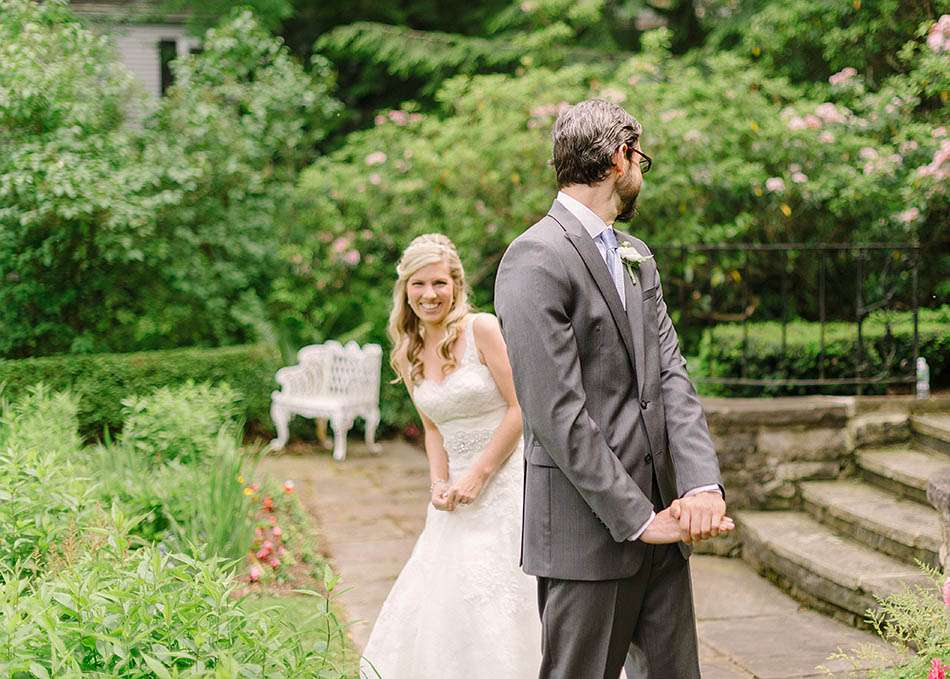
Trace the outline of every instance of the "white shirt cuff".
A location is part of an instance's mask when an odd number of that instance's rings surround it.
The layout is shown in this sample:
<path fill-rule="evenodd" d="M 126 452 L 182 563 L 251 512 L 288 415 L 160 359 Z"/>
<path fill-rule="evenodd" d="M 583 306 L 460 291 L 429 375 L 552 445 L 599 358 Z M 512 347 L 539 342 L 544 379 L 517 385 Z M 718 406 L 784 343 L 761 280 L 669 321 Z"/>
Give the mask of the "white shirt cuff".
<path fill-rule="evenodd" d="M 637 541 L 649 526 L 656 518 L 656 513 L 651 511 L 651 516 L 641 527 L 636 533 L 627 539 L 629 541 Z"/>
<path fill-rule="evenodd" d="M 720 488 L 717 484 L 708 485 L 702 486 L 692 489 L 684 494 L 682 497 L 687 497 L 701 493 L 706 492 L 714 492 L 719 493 L 722 497 L 722 492 Z"/>

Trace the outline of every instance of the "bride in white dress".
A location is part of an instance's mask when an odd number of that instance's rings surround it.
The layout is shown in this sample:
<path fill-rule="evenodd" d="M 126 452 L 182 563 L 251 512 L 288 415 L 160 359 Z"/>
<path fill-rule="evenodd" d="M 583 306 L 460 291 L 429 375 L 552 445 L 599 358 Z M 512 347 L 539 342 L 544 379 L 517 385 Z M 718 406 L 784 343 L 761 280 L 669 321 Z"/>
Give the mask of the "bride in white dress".
<path fill-rule="evenodd" d="M 517 403 L 505 346 L 497 320 L 489 314 L 474 314 L 468 305 L 463 268 L 452 242 L 442 234 L 429 234 L 415 238 L 400 258 L 389 331 L 393 344 L 391 364 L 409 390 L 423 423 L 432 484 L 425 526 L 409 559 L 385 601 L 361 660 L 361 676 L 388 679 L 529 679 L 537 677 L 541 658 L 541 627 L 537 610 L 536 581 L 520 570 L 523 467 L 521 411 Z"/>

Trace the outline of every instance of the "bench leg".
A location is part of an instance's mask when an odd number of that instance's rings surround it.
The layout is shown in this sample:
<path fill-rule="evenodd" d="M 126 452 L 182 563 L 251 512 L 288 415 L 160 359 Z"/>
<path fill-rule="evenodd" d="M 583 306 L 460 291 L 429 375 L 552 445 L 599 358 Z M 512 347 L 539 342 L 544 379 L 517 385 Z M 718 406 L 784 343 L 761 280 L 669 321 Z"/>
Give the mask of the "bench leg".
<path fill-rule="evenodd" d="M 271 441 L 271 447 L 275 450 L 280 450 L 285 446 L 289 438 L 289 422 L 291 415 L 288 410 L 276 403 L 272 403 L 270 412 L 273 423 L 274 422 L 277 433 L 277 437 Z"/>
<path fill-rule="evenodd" d="M 352 424 L 352 420 L 341 416 L 333 416 L 331 419 L 331 425 L 334 431 L 334 439 L 333 458 L 337 461 L 343 461 L 346 457 L 346 452 L 347 434 Z"/>
<path fill-rule="evenodd" d="M 325 450 L 329 450 L 333 449 L 333 443 L 329 439 L 327 429 L 327 419 L 322 417 L 316 418 L 315 432 L 317 441 Z"/>
<path fill-rule="evenodd" d="M 381 446 L 375 442 L 375 436 L 380 420 L 380 414 L 378 410 L 373 410 L 366 414 L 365 418 L 365 441 L 368 448 L 371 452 L 376 453 L 381 452 Z"/>

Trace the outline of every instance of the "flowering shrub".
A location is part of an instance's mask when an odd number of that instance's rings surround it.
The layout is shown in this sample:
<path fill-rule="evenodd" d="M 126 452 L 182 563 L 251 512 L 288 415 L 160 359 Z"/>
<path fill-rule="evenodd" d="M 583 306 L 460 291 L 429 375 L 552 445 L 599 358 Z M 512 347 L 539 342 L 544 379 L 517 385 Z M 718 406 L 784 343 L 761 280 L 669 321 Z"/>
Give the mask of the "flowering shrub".
<path fill-rule="evenodd" d="M 856 67 L 843 64 L 807 86 L 791 83 L 766 62 L 738 52 L 672 56 L 667 32 L 661 29 L 644 35 L 643 53 L 618 64 L 581 64 L 555 70 L 529 69 L 518 75 L 486 75 L 449 80 L 438 94 L 439 110 L 422 114 L 412 106 L 378 114 L 374 127 L 351 134 L 342 147 L 303 172 L 288 221 L 292 237 L 282 253 L 291 273 L 277 282 L 268 304 L 280 325 L 301 344 L 333 337 L 386 343 L 384 330 L 398 253 L 416 234 L 443 231 L 457 242 L 477 306 L 490 307 L 496 266 L 507 244 L 548 209 L 556 189 L 550 159 L 550 128 L 564 104 L 597 95 L 622 103 L 643 123 L 642 148 L 656 160 L 645 180 L 637 216 L 629 228 L 649 243 L 913 241 L 935 243 L 950 215 L 946 180 L 949 148 L 940 92 L 950 91 L 950 60 L 927 47 L 925 33 L 910 40 L 898 54 L 900 71 L 877 83 Z M 950 295 L 945 248 L 925 247 L 919 287 L 938 304 Z M 403 427 L 413 418 L 410 405 L 401 388 L 384 387 L 384 423 Z M 714 295 L 726 292 L 740 260 L 724 258 L 709 271 L 710 287 L 696 303 L 709 306 Z M 759 291 L 767 309 L 781 308 L 778 276 L 765 276 Z M 853 298 L 830 298 L 830 316 L 848 319 Z M 692 274 L 657 256 L 663 274 L 690 282 Z M 817 274 L 818 259 L 801 262 L 802 276 Z"/>
<path fill-rule="evenodd" d="M 946 596 L 950 579 L 937 570 L 919 563 L 922 571 L 934 582 L 932 587 L 914 587 L 878 600 L 878 609 L 868 611 L 868 621 L 879 635 L 893 645 L 895 653 L 884 653 L 876 646 L 863 646 L 850 652 L 837 653 L 834 657 L 853 662 L 856 668 L 863 663 L 857 662 L 871 660 L 878 667 L 869 671 L 868 676 L 874 679 L 902 679 L 913 677 L 932 679 L 943 679 L 949 666 L 944 661 L 950 661 L 950 597 Z"/>
<path fill-rule="evenodd" d="M 324 595 L 314 593 L 306 614 L 313 619 L 287 618 L 273 608 L 246 607 L 237 595 L 237 575 L 255 533 L 252 502 L 238 476 L 249 472 L 244 454 L 227 435 L 229 416 L 219 417 L 220 431 L 211 448 L 190 457 L 190 464 L 146 457 L 127 442 L 107 443 L 82 451 L 76 431 L 76 407 L 69 397 L 37 387 L 26 397 L 4 407 L 0 420 L 0 675 L 13 677 L 130 676 L 323 676 L 338 679 L 355 676 L 353 668 L 337 665 L 343 634 L 329 601 L 336 579 L 324 576 Z M 284 563 L 293 563 L 291 551 L 303 550 L 304 519 L 295 511 L 292 482 L 267 482 L 269 496 L 261 504 L 268 514 L 283 519 L 269 524 L 269 538 L 288 545 Z M 166 435 L 177 426 L 193 434 L 184 412 L 154 430 Z M 205 390 L 203 403 L 214 401 L 215 392 Z M 194 443 L 208 432 L 200 430 L 200 436 L 180 437 Z M 306 642 L 299 632 L 304 625 L 311 630 Z M 207 413 L 196 412 L 197 419 L 205 421 Z"/>

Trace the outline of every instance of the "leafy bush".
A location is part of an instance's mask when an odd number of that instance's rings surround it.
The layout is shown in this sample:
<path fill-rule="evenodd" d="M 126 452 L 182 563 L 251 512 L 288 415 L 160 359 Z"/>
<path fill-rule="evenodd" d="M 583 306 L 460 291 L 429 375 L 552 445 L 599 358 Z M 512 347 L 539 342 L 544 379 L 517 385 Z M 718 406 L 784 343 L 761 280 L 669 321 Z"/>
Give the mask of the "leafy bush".
<path fill-rule="evenodd" d="M 170 490 L 172 504 L 181 508 L 168 539 L 170 545 L 179 551 L 193 552 L 198 558 L 217 556 L 237 561 L 247 556 L 254 534 L 254 521 L 252 515 L 252 503 L 240 480 L 253 471 L 252 461 L 238 446 L 234 438 L 222 429 L 213 448 L 204 453 L 200 464 L 192 467 L 190 476 L 183 479 L 184 483 Z"/>
<path fill-rule="evenodd" d="M 933 665 L 942 666 L 950 657 L 950 583 L 939 570 L 919 564 L 921 569 L 934 583 L 933 587 L 914 586 L 883 598 L 878 598 L 879 608 L 867 611 L 868 621 L 879 636 L 893 645 L 894 653 L 883 652 L 878 646 L 868 645 L 849 651 L 840 651 L 831 658 L 851 662 L 855 668 L 867 666 L 869 660 L 874 668 L 867 671 L 867 676 L 876 679 L 904 679 L 912 677 L 926 677 Z"/>
<path fill-rule="evenodd" d="M 239 397 L 227 384 L 213 386 L 207 383 L 195 384 L 189 381 L 182 385 L 161 388 L 146 396 L 130 397 L 123 401 L 124 423 L 121 436 L 122 443 L 157 461 L 178 460 L 185 464 L 201 460 L 214 449 L 222 436 L 226 439 L 237 434 L 236 414 Z"/>
<path fill-rule="evenodd" d="M 31 385 L 41 382 L 56 390 L 68 389 L 78 400 L 78 413 L 80 432 L 87 436 L 101 434 L 104 427 L 117 432 L 123 423 L 123 402 L 126 398 L 148 394 L 159 388 L 181 384 L 191 380 L 196 382 L 227 383 L 242 396 L 240 416 L 250 424 L 270 424 L 269 415 L 270 393 L 276 386 L 273 377 L 282 362 L 276 349 L 262 344 L 211 349 L 187 349 L 121 354 L 68 355 L 16 360 L 0 360 L 0 384 L 5 384 L 4 396 L 14 399 L 26 393 Z"/>
<path fill-rule="evenodd" d="M 162 554 L 154 545 L 131 551 L 128 537 L 114 526 L 98 530 L 74 562 L 35 580 L 13 576 L 0 587 L 0 674 L 17 677 L 127 676 L 234 677 L 312 676 L 345 677 L 344 671 L 334 668 L 319 645 L 303 645 L 297 626 L 301 622 L 270 615 L 270 611 L 244 607 L 234 593 L 236 582 L 219 559 L 199 560 L 180 555 Z M 328 636 L 340 627 L 315 596 L 312 618 L 324 618 Z"/>
<path fill-rule="evenodd" d="M 42 568 L 51 552 L 55 553 L 70 530 L 70 525 L 82 520 L 90 501 L 90 480 L 71 458 L 80 450 L 75 428 L 75 405 L 68 395 L 50 393 L 42 387 L 36 387 L 20 401 L 12 404 L 6 403 L 0 416 L 0 580 L 4 579 L 4 571 L 14 567 L 27 574 L 35 573 Z"/>
<path fill-rule="evenodd" d="M 233 420 L 219 416 L 220 427 L 210 449 L 186 456 L 192 463 L 155 461 L 127 442 L 101 444 L 86 452 L 78 449 L 75 409 L 69 398 L 38 387 L 13 404 L 4 404 L 0 427 L 0 675 L 18 679 L 79 676 L 242 677 L 298 676 L 353 677 L 353 670 L 336 664 L 344 632 L 327 598 L 314 595 L 310 621 L 282 616 L 278 609 L 246 606 L 236 595 L 235 566 L 242 562 L 254 533 L 249 499 L 243 491 L 244 459 L 234 437 Z M 189 425 L 187 412 L 163 421 L 151 409 L 176 396 L 165 389 L 141 410 L 162 426 L 145 427 L 153 436 L 181 448 L 208 439 L 206 428 Z M 217 399 L 226 416 L 233 401 L 231 391 L 186 385 L 178 396 L 195 411 Z M 208 413 L 198 412 L 194 419 L 210 428 Z M 185 548 L 190 554 L 167 553 L 170 545 Z M 331 593 L 336 580 L 327 577 L 327 591 Z M 312 630 L 321 629 L 322 635 L 315 643 Z M 132 428 L 143 441 L 143 427 Z M 168 435 L 177 426 L 183 434 Z"/>
<path fill-rule="evenodd" d="M 741 324 L 724 324 L 705 331 L 700 346 L 698 373 L 709 377 L 738 377 L 742 375 L 757 379 L 816 378 L 818 374 L 820 351 L 820 326 L 816 323 L 793 321 L 787 326 L 786 349 L 782 354 L 781 325 L 776 322 L 748 323 L 748 357 L 743 359 L 743 332 Z M 912 364 L 913 324 L 911 314 L 877 312 L 864 321 L 862 332 L 864 343 L 864 376 L 880 375 L 892 357 L 899 357 L 899 365 L 892 366 L 889 376 L 913 374 L 916 368 Z M 934 310 L 921 309 L 919 325 L 919 354 L 927 359 L 930 368 L 932 386 L 946 386 L 950 380 L 950 306 Z M 843 323 L 828 323 L 825 329 L 825 377 L 830 378 L 856 377 L 856 325 Z M 853 387 L 742 387 L 706 383 L 701 385 L 703 393 L 728 396 L 789 395 L 808 393 L 853 393 Z M 866 393 L 883 393 L 884 386 L 866 387 Z"/>
<path fill-rule="evenodd" d="M 131 114 L 128 102 L 144 101 L 107 38 L 86 29 L 60 1 L 0 0 L 0 148 L 0 337 L 0 356 L 12 358 L 66 352 L 86 353 L 242 343 L 252 338 L 254 300 L 265 295 L 280 264 L 275 254 L 280 240 L 276 215 L 292 189 L 298 167 L 315 158 L 315 146 L 332 127 L 340 104 L 329 94 L 334 82 L 327 62 L 317 59 L 309 73 L 245 11 L 205 35 L 202 52 L 175 61 L 176 83 L 161 100 Z"/>

